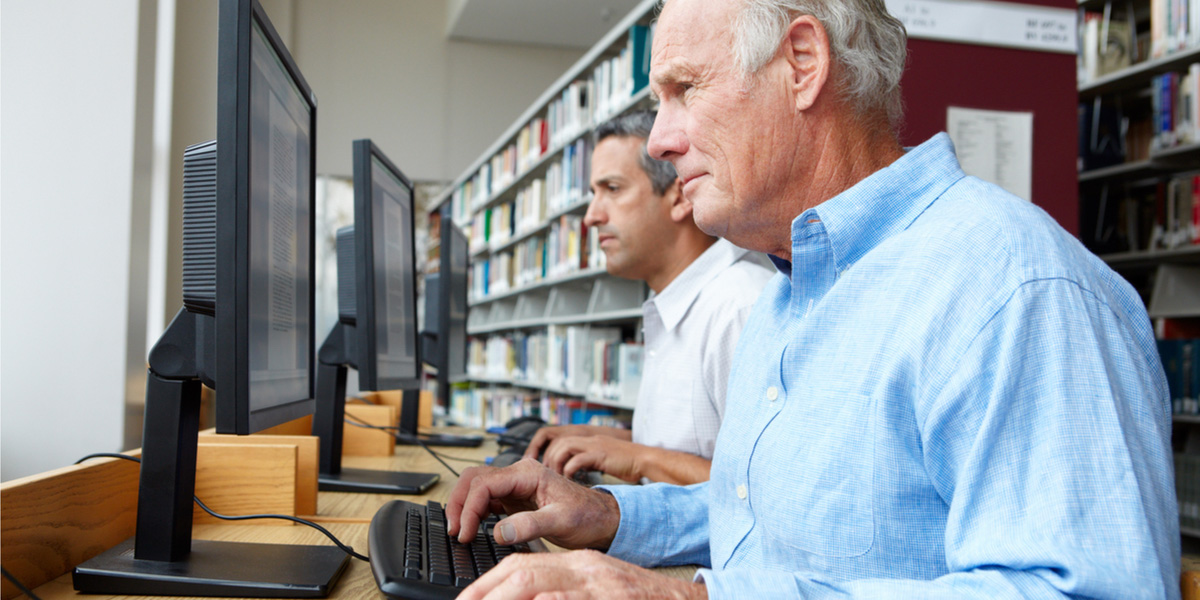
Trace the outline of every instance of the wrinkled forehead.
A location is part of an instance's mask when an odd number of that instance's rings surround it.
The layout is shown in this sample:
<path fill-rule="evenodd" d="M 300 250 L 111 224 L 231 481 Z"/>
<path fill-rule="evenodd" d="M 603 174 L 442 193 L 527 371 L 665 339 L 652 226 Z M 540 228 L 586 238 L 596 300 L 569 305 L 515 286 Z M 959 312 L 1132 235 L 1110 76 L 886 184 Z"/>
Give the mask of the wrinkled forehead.
<path fill-rule="evenodd" d="M 651 48 L 651 75 L 673 71 L 689 63 L 704 63 L 712 66 L 714 62 L 730 61 L 733 30 L 732 26 L 737 7 L 741 6 L 741 0 L 670 0 L 664 6 L 657 23 Z"/>

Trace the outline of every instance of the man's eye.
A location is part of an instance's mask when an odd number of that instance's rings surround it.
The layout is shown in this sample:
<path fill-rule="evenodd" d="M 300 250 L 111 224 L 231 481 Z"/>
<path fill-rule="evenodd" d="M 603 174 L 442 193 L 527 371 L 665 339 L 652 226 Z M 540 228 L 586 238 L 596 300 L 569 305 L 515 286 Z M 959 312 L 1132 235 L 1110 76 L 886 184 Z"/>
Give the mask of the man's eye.
<path fill-rule="evenodd" d="M 614 193 L 620 190 L 619 186 L 615 185 L 609 185 L 608 184 L 607 189 L 610 193 Z"/>

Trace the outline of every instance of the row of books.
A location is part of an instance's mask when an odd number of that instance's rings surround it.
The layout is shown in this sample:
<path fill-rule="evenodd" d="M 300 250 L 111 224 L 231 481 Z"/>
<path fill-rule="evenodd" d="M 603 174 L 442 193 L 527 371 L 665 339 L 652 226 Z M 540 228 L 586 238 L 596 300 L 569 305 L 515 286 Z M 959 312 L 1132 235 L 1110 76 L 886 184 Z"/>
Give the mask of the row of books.
<path fill-rule="evenodd" d="M 1090 234 L 1094 229 L 1095 235 L 1085 241 L 1091 250 L 1099 254 L 1134 251 L 1149 251 L 1178 248 L 1200 243 L 1200 175 L 1192 174 L 1176 176 L 1146 188 L 1129 189 L 1124 196 L 1105 197 L 1105 192 L 1098 200 L 1101 207 L 1098 212 L 1096 225 L 1083 233 Z"/>
<path fill-rule="evenodd" d="M 485 299 L 490 295 L 503 293 L 548 279 L 566 276 L 582 270 L 604 268 L 606 264 L 606 255 L 599 248 L 598 236 L 594 235 L 583 223 L 583 218 L 576 215 L 563 215 L 553 222 L 546 234 L 531 236 L 504 251 L 477 258 L 472 262 L 470 296 L 473 301 Z"/>
<path fill-rule="evenodd" d="M 552 425 L 582 424 L 629 428 L 630 416 L 608 407 L 596 405 L 580 399 L 547 393 L 511 388 L 491 386 L 475 386 L 470 388 L 457 388 L 452 391 L 448 415 L 451 421 L 462 426 L 485 428 L 501 426 L 510 420 L 523 416 L 537 416 Z"/>
<path fill-rule="evenodd" d="M 1150 41 L 1152 58 L 1160 58 L 1190 48 L 1200 47 L 1200 0 L 1150 0 Z"/>
<path fill-rule="evenodd" d="M 1153 106 L 1154 140 L 1153 150 L 1163 150 L 1200 141 L 1200 123 L 1197 118 L 1200 113 L 1200 63 L 1192 63 L 1185 73 L 1171 72 L 1154 77 L 1151 89 Z"/>
<path fill-rule="evenodd" d="M 1138 11 L 1131 3 L 1109 2 L 1103 11 L 1088 11 L 1081 13 L 1079 23 L 1078 79 L 1080 84 L 1087 84 L 1097 79 L 1120 71 L 1147 60 L 1158 59 L 1200 47 L 1200 0 L 1150 0 L 1149 11 Z"/>
<path fill-rule="evenodd" d="M 545 154 L 555 148 L 565 145 L 589 128 L 610 118 L 616 110 L 626 105 L 632 96 L 647 86 L 652 32 L 649 26 L 633 25 L 617 55 L 600 61 L 590 73 L 581 73 L 578 79 L 564 87 L 556 98 L 519 130 L 514 140 L 482 164 L 474 175 L 454 189 L 451 195 L 451 214 L 456 221 L 464 222 L 494 194 L 516 180 Z"/>
<path fill-rule="evenodd" d="M 614 400 L 633 405 L 641 378 L 642 345 L 623 341 L 620 329 L 615 327 L 552 325 L 532 332 L 514 331 L 482 338 L 471 338 L 468 343 L 468 373 L 471 377 L 521 382 L 562 390 L 574 394 Z"/>
<path fill-rule="evenodd" d="M 471 218 L 466 227 L 472 253 L 498 249 L 514 238 L 543 227 L 548 214 L 557 213 L 586 199 L 587 195 L 591 144 L 588 140 L 581 139 L 564 149 L 561 158 L 549 166 L 546 177 L 536 179 L 521 187 L 513 199 L 478 212 Z"/>
<path fill-rule="evenodd" d="M 1166 374 L 1172 400 L 1173 413 L 1177 414 L 1200 415 L 1200 338 L 1158 340 L 1157 344 Z"/>
<path fill-rule="evenodd" d="M 1148 160 L 1157 152 L 1188 144 L 1200 143 L 1200 63 L 1192 63 L 1186 70 L 1166 73 L 1153 78 L 1149 89 L 1140 101 L 1099 97 L 1079 105 L 1079 168 L 1082 172 L 1119 164 Z"/>

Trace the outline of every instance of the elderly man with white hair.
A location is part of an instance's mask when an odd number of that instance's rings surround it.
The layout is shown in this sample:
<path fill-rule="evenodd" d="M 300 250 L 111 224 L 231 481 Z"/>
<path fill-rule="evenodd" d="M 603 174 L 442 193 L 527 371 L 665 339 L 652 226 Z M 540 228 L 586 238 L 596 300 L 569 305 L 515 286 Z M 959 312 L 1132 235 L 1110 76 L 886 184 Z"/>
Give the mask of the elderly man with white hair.
<path fill-rule="evenodd" d="M 1038 208 L 963 172 L 944 133 L 908 150 L 898 144 L 899 84 L 905 60 L 906 33 L 881 0 L 669 0 L 663 8 L 653 44 L 651 86 L 661 105 L 647 150 L 675 166 L 699 227 L 745 248 L 770 253 L 778 270 L 748 318 L 735 355 L 709 482 L 686 487 L 661 484 L 584 490 L 530 460 L 500 470 L 481 468 L 466 471 L 446 507 L 451 533 L 469 539 L 491 507 L 510 513 L 494 531 L 501 544 L 543 537 L 563 547 L 605 550 L 511 557 L 466 589 L 463 598 L 707 597 L 898 598 L 1178 598 L 1180 545 L 1171 461 L 1169 396 L 1148 316 L 1135 291 Z M 700 563 L 695 582 L 675 580 L 641 567 Z"/>

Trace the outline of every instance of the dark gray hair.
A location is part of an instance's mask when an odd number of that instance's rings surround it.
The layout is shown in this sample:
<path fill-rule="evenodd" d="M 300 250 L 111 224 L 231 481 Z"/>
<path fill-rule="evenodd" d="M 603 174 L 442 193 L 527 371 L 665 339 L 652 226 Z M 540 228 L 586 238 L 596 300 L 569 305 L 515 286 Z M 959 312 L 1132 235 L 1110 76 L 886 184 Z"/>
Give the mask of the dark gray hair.
<path fill-rule="evenodd" d="M 597 144 L 609 137 L 629 137 L 641 139 L 639 164 L 650 180 L 655 194 L 661 196 L 673 185 L 677 177 L 675 169 L 671 163 L 653 159 L 648 153 L 646 143 L 653 127 L 656 116 L 656 111 L 638 111 L 614 118 L 600 125 L 595 131 L 595 143 Z"/>
<path fill-rule="evenodd" d="M 833 83 L 857 109 L 860 114 L 886 114 L 890 125 L 898 129 L 903 117 L 900 82 L 906 60 L 907 36 L 903 24 L 888 12 L 884 0 L 742 0 L 743 6 L 737 13 L 733 27 L 733 52 L 735 66 L 746 76 L 753 75 L 773 58 L 790 23 L 799 16 L 812 15 L 824 26 L 830 43 L 833 61 L 841 67 Z"/>

